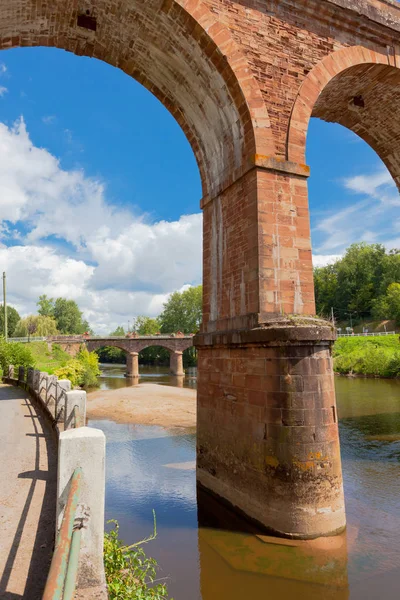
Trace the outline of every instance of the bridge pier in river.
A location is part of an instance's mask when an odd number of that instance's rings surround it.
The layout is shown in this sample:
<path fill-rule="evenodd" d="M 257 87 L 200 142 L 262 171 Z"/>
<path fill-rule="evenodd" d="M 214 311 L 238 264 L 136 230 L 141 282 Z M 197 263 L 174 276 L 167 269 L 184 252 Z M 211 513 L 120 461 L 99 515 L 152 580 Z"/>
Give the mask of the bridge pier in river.
<path fill-rule="evenodd" d="M 139 378 L 139 353 L 137 352 L 131 352 L 127 353 L 127 366 L 126 377 L 131 378 Z"/>
<path fill-rule="evenodd" d="M 183 352 L 181 351 L 170 351 L 170 373 L 175 376 L 179 377 L 180 376 L 184 376 L 183 361 Z"/>

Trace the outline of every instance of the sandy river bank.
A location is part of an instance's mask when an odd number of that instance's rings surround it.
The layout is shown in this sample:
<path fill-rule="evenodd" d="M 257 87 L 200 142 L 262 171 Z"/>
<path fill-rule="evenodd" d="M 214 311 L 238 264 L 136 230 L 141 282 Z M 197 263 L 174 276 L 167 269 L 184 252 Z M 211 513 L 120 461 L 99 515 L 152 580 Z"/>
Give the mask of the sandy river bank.
<path fill-rule="evenodd" d="M 100 390 L 88 394 L 87 401 L 87 414 L 88 418 L 110 419 L 119 422 L 170 427 L 194 427 L 196 423 L 196 390 L 192 389 L 172 387 L 154 384 L 140 384 L 136 386 L 111 390 Z"/>

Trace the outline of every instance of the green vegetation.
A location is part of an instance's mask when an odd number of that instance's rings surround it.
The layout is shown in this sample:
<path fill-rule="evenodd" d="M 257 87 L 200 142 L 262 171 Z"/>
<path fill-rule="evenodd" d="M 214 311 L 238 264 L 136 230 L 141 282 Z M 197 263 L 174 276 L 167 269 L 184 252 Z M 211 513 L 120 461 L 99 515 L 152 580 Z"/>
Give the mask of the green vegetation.
<path fill-rule="evenodd" d="M 11 306 L 7 306 L 7 329 L 8 337 L 19 337 L 14 333 L 17 325 L 20 319 L 20 315 L 15 308 Z M 0 304 L 0 334 L 4 336 L 4 308 L 3 304 Z"/>
<path fill-rule="evenodd" d="M 400 376 L 400 348 L 399 337 L 396 335 L 390 335 L 379 337 L 347 337 L 339 338 L 335 343 L 333 352 L 334 358 L 334 369 L 337 373 L 344 374 L 351 374 L 378 377 L 396 378 Z"/>
<path fill-rule="evenodd" d="M 167 600 L 168 596 L 166 585 L 156 582 L 157 568 L 157 562 L 153 559 L 148 557 L 141 546 L 156 537 L 156 524 L 154 515 L 154 534 L 148 538 L 130 546 L 125 546 L 119 538 L 119 526 L 117 521 L 108 521 L 114 524 L 114 528 L 110 532 L 105 534 L 104 545 L 104 563 L 109 596 L 110 600 Z"/>
<path fill-rule="evenodd" d="M 42 371 L 57 375 L 61 379 L 70 379 L 73 386 L 92 387 L 97 385 L 97 378 L 100 373 L 98 362 L 98 356 L 94 353 L 89 353 L 85 347 L 82 348 L 74 359 L 58 345 L 53 343 L 51 351 L 46 342 L 16 343 L 6 343 L 4 338 L 0 338 L 0 364 L 4 372 L 10 363 L 16 367 L 21 366 L 27 367 L 32 366 Z"/>
<path fill-rule="evenodd" d="M 16 370 L 20 366 L 28 367 L 33 365 L 34 359 L 29 347 L 25 344 L 21 343 L 10 343 L 5 341 L 4 337 L 0 337 L 0 366 L 3 372 L 6 373 L 9 365 L 14 365 Z"/>
<path fill-rule="evenodd" d="M 35 336 L 42 337 L 54 335 L 57 335 L 58 331 L 56 322 L 54 318 L 49 316 L 31 315 L 25 318 L 20 319 L 15 328 L 13 336 L 16 337 L 26 337 Z"/>
<path fill-rule="evenodd" d="M 31 342 L 28 344 L 22 344 L 29 349 L 33 358 L 32 366 L 42 371 L 48 372 L 50 374 L 54 374 L 57 369 L 66 365 L 71 358 L 72 357 L 57 344 L 53 344 L 51 351 L 49 348 L 47 342 Z"/>
<path fill-rule="evenodd" d="M 315 294 L 318 314 L 325 317 L 330 316 L 332 307 L 337 321 L 348 320 L 351 314 L 353 322 L 359 319 L 395 319 L 400 326 L 400 250 L 392 250 L 388 252 L 382 244 L 375 244 L 357 243 L 348 248 L 343 258 L 328 266 L 314 269 Z"/>
<path fill-rule="evenodd" d="M 164 305 L 164 309 L 159 318 L 160 330 L 163 333 L 169 333 L 179 331 L 186 333 L 196 333 L 199 329 L 202 318 L 202 285 L 195 287 L 191 287 L 182 292 L 174 292 Z"/>
<path fill-rule="evenodd" d="M 82 347 L 76 357 L 68 361 L 65 366 L 58 368 L 54 373 L 61 379 L 69 379 L 73 386 L 89 387 L 93 387 L 97 385 L 97 378 L 100 374 L 100 370 L 98 364 L 99 360 L 97 354 L 93 352 L 89 353 L 85 347 Z"/>
<path fill-rule="evenodd" d="M 49 298 L 45 295 L 41 295 L 37 303 L 38 309 L 38 314 L 44 317 L 54 318 L 58 332 L 62 334 L 82 334 L 91 329 L 88 322 L 82 319 L 82 314 L 76 302 L 72 300 L 68 300 L 60 297 L 55 300 L 53 298 Z"/>

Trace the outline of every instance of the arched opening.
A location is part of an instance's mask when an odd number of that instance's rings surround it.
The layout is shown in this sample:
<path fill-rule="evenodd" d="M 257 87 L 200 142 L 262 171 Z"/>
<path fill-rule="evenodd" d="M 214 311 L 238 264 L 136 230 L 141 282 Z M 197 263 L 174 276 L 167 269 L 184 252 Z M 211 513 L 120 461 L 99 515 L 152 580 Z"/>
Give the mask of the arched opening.
<path fill-rule="evenodd" d="M 316 117 L 325 121 L 337 123 L 346 127 L 355 133 L 372 147 L 387 167 L 398 186 L 400 169 L 397 147 L 397 143 L 400 135 L 398 97 L 399 93 L 400 69 L 386 56 L 357 46 L 338 51 L 317 64 L 302 84 L 293 108 L 288 136 L 287 155 L 289 160 L 305 162 L 306 137 L 310 118 Z"/>
<path fill-rule="evenodd" d="M 261 130 L 270 122 L 259 106 L 260 93 L 256 82 L 243 73 L 235 55 L 238 51 L 229 32 L 217 22 L 201 1 L 195 8 L 172 0 L 164 2 L 156 1 L 147 3 L 122 1 L 116 9 L 108 1 L 100 7 L 84 10 L 71 2 L 38 10 L 35 14 L 28 10 L 8 13 L 0 23 L 0 48 L 5 49 L 21 46 L 53 46 L 81 55 L 97 58 L 119 68 L 141 83 L 155 95 L 174 116 L 184 131 L 196 156 L 201 174 L 204 196 L 216 194 L 233 178 L 235 171 L 240 171 L 249 154 L 256 152 L 256 137 L 259 135 L 258 152 L 272 147 L 271 137 Z M 248 90 L 254 97 L 247 102 L 243 92 Z M 252 122 L 258 116 L 255 137 Z M 240 86 L 240 80 L 246 78 L 246 85 Z"/>

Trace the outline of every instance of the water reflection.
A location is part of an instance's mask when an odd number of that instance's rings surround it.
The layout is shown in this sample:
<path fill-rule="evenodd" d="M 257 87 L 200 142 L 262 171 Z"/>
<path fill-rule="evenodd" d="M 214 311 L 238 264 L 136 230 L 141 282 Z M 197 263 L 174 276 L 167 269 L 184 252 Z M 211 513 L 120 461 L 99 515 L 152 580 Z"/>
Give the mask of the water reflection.
<path fill-rule="evenodd" d="M 202 490 L 196 490 L 195 471 L 195 431 L 120 424 L 109 421 L 93 421 L 91 425 L 103 429 L 107 437 L 107 471 L 106 516 L 118 519 L 126 542 L 133 542 L 147 536 L 152 530 L 152 507 L 157 513 L 158 538 L 146 548 L 160 563 L 163 577 L 167 577 L 171 596 L 178 600 L 198 599 L 211 600 L 271 597 L 316 599 L 322 596 L 331 600 L 395 598 L 400 582 L 400 521 L 399 510 L 400 488 L 400 388 L 398 382 L 336 379 L 348 527 L 346 533 L 330 541 L 324 540 L 313 543 L 282 543 L 270 538 L 261 537 L 245 523 Z M 173 384 L 166 372 L 144 375 L 153 382 L 159 378 L 163 384 Z"/>
<path fill-rule="evenodd" d="M 125 377 L 126 369 L 126 365 L 114 364 L 100 364 L 101 374 L 99 378 L 99 387 L 106 390 L 117 389 L 128 387 L 143 383 L 154 383 L 176 387 L 196 388 L 197 369 L 193 367 L 185 369 L 185 376 L 174 376 L 170 375 L 168 367 L 160 366 L 156 366 L 140 365 L 139 370 L 140 371 L 139 378 L 133 377 L 129 378 Z"/>

